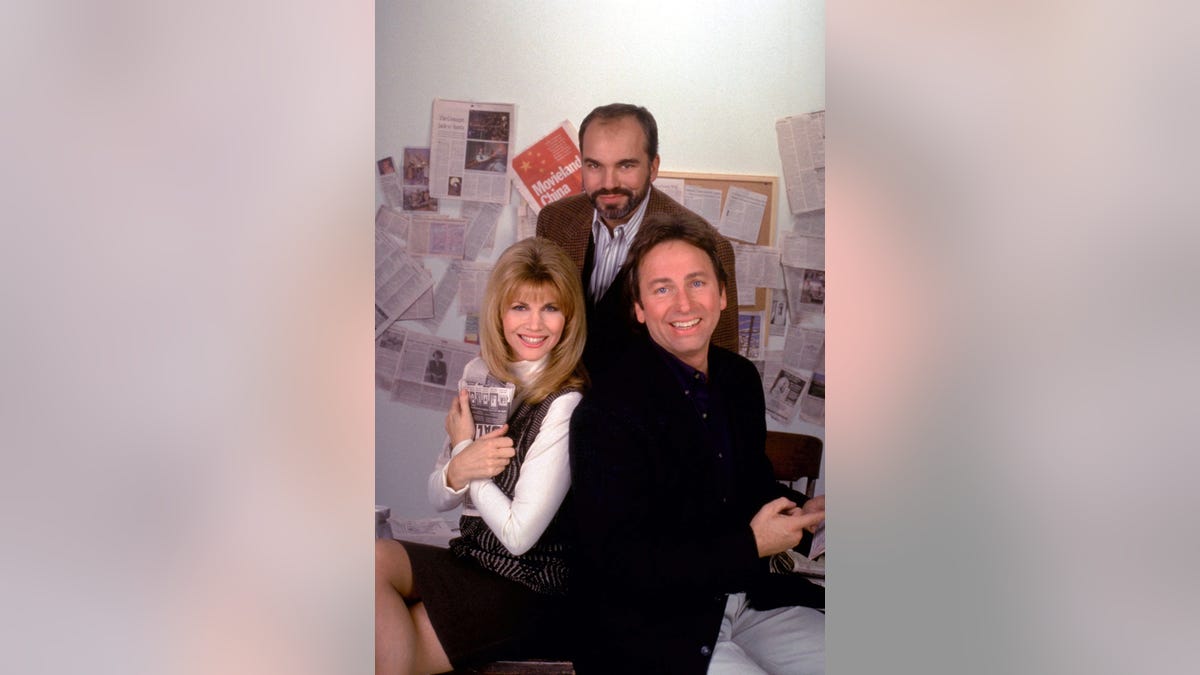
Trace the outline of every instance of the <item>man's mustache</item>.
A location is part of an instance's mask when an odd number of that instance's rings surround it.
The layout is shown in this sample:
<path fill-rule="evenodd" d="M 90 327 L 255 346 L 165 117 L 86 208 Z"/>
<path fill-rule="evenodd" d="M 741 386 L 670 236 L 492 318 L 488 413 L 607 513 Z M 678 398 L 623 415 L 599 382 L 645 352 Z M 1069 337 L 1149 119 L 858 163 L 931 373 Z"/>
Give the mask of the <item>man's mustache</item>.
<path fill-rule="evenodd" d="M 635 195 L 632 190 L 624 188 L 617 188 L 613 189 L 601 189 L 591 193 L 593 197 L 613 195 L 623 195 L 631 198 Z"/>

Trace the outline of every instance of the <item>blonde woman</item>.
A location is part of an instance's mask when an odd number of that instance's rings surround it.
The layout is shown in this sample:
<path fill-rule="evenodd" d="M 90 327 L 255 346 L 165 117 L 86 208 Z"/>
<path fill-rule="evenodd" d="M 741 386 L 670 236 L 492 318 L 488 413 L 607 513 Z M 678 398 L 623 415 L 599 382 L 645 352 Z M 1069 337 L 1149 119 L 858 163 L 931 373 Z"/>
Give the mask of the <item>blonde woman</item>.
<path fill-rule="evenodd" d="M 577 267 L 559 247 L 548 240 L 531 238 L 515 243 L 500 256 L 489 279 L 480 316 L 481 358 L 492 378 L 517 385 L 507 424 L 476 439 L 467 390 L 462 390 L 446 416 L 447 439 L 428 482 L 430 500 L 441 511 L 464 505 L 459 537 L 451 541 L 449 550 L 415 543 L 380 540 L 376 545 L 376 673 L 436 673 L 494 659 L 561 656 L 567 580 L 567 547 L 560 512 L 569 489 L 568 432 L 570 418 L 588 378 L 580 362 L 585 340 L 584 301 Z"/>

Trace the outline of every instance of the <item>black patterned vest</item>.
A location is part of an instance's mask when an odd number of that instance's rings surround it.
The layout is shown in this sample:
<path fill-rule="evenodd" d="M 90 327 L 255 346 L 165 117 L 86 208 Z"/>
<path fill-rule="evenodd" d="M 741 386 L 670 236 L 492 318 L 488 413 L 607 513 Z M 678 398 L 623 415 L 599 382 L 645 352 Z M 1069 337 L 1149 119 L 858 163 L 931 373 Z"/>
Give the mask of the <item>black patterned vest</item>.
<path fill-rule="evenodd" d="M 480 517 L 463 515 L 460 519 L 460 536 L 448 542 L 450 548 L 457 556 L 473 558 L 483 567 L 539 593 L 558 596 L 566 595 L 567 585 L 567 542 L 564 529 L 570 498 L 570 493 L 538 541 L 531 549 L 519 556 L 513 555 L 496 536 Z M 509 418 L 507 436 L 513 439 L 516 453 L 512 460 L 493 480 L 506 496 L 511 500 L 525 458 L 553 401 L 561 395 L 574 390 L 564 389 L 550 395 L 536 406 L 522 402 Z"/>

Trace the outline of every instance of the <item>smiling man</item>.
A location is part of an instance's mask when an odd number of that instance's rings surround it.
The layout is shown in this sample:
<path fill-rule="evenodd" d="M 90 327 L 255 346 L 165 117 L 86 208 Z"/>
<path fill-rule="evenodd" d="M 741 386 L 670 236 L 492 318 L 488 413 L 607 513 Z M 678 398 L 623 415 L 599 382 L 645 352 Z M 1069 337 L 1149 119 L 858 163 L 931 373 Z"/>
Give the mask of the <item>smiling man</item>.
<path fill-rule="evenodd" d="M 629 250 L 627 285 L 640 330 L 610 367 L 593 374 L 593 386 L 571 416 L 570 459 L 577 532 L 571 591 L 582 638 L 574 660 L 577 673 L 824 673 L 824 614 L 813 607 L 823 607 L 824 592 L 799 575 L 769 573 L 769 558 L 800 544 L 824 519 L 824 495 L 810 500 L 775 481 L 765 451 L 765 405 L 760 377 L 748 359 L 710 344 L 727 304 L 727 278 L 717 258 L 718 233 L 697 215 L 673 216 L 648 216 Z"/>
<path fill-rule="evenodd" d="M 625 294 L 623 263 L 644 218 L 656 215 L 685 215 L 699 217 L 652 186 L 659 169 L 658 131 L 655 119 L 645 107 L 616 103 L 596 108 L 584 118 L 579 131 L 584 193 L 553 202 L 539 213 L 536 234 L 556 242 L 566 250 L 581 271 L 586 298 L 589 333 L 583 360 L 590 371 L 599 371 L 629 338 L 631 318 L 629 298 Z M 730 302 L 720 318 L 712 342 L 734 352 L 738 348 L 734 254 L 730 243 L 718 235 L 718 260 L 726 273 Z"/>

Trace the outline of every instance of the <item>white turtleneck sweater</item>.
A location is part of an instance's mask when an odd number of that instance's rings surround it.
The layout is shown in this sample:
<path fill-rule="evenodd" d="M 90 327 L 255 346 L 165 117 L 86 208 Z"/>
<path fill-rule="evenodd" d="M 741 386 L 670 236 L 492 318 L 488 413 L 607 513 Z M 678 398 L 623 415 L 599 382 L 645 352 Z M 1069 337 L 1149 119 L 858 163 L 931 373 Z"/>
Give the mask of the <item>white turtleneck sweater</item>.
<path fill-rule="evenodd" d="M 428 483 L 428 492 L 431 503 L 441 512 L 461 506 L 468 491 L 474 508 L 465 507 L 462 514 L 480 516 L 512 554 L 520 555 L 529 550 L 539 539 L 557 512 L 569 488 L 570 478 L 568 447 L 569 424 L 572 413 L 582 396 L 579 392 L 570 392 L 560 396 L 551 403 L 540 429 L 523 462 L 511 501 L 491 479 L 474 480 L 464 489 L 456 491 L 447 486 L 446 468 L 451 458 L 460 453 L 474 441 L 464 441 L 451 448 L 447 437 Z M 535 362 L 523 361 L 512 364 L 515 373 L 522 384 L 531 380 L 545 364 L 543 359 Z"/>

